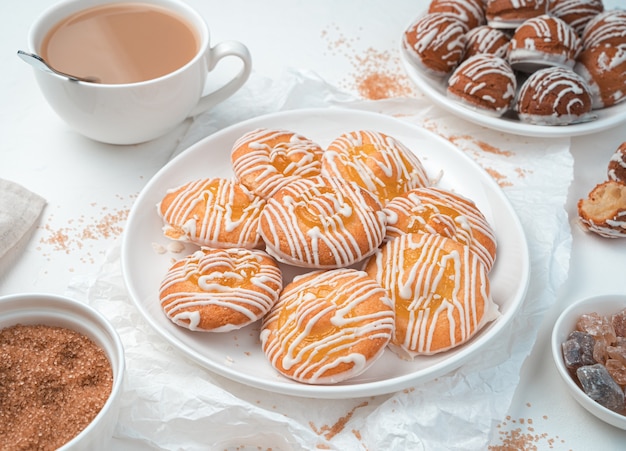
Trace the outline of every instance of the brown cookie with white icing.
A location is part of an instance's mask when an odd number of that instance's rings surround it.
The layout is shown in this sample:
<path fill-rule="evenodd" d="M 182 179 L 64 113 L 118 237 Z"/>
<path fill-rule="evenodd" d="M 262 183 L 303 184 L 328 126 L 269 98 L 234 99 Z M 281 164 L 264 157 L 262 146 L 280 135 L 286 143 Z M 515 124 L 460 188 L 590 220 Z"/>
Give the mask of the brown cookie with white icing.
<path fill-rule="evenodd" d="M 466 33 L 469 29 L 465 23 L 453 15 L 441 13 L 431 13 L 417 18 L 405 31 L 403 37 L 403 50 L 408 58 L 416 68 L 428 75 L 435 77 L 443 77 L 452 72 L 462 59 L 465 47 Z"/>
<path fill-rule="evenodd" d="M 617 181 L 619 182 L 626 183 L 626 140 L 618 147 L 612 156 L 609 162 L 607 170 L 607 175 L 609 180 Z"/>
<path fill-rule="evenodd" d="M 517 81 L 511 65 L 504 59 L 490 54 L 477 54 L 461 63 L 449 79 L 446 92 L 448 97 L 470 108 L 495 117 L 500 117 L 512 107 L 515 99 Z"/>

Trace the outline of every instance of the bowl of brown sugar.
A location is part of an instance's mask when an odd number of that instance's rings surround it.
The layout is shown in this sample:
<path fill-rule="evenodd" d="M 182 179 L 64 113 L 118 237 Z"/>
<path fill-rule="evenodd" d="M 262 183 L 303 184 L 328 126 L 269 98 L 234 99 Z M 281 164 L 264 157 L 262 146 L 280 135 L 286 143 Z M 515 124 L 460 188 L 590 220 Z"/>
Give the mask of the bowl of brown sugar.
<path fill-rule="evenodd" d="M 0 420 L 0 436 L 6 449 L 70 450 L 81 449 L 106 449 L 117 422 L 125 369 L 124 352 L 120 338 L 108 320 L 92 307 L 66 297 L 48 294 L 17 294 L 0 297 Z"/>

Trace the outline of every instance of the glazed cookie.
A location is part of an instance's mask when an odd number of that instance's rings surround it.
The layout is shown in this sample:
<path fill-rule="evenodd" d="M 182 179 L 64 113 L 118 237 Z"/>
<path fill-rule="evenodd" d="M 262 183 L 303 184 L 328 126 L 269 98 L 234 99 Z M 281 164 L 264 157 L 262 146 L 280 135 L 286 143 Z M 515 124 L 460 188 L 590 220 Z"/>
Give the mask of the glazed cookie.
<path fill-rule="evenodd" d="M 607 238 L 621 238 L 626 237 L 626 184 L 612 180 L 611 179 L 595 186 L 586 199 L 580 199 L 577 205 L 579 218 L 579 222 L 584 230 L 592 232 Z"/>
<path fill-rule="evenodd" d="M 324 154 L 322 162 L 322 174 L 327 177 L 336 177 L 355 183 L 373 194 L 383 206 L 393 198 L 411 189 L 429 185 L 429 180 L 420 160 L 413 152 L 396 139 L 380 132 L 362 130 L 343 134 L 331 142 Z"/>
<path fill-rule="evenodd" d="M 602 0 L 548 0 L 548 8 L 547 12 L 551 15 L 561 19 L 570 25 L 578 35 L 581 35 L 585 27 L 591 20 L 604 11 L 604 6 Z"/>
<path fill-rule="evenodd" d="M 237 179 L 250 190 L 264 198 L 268 198 L 281 187 L 295 179 L 319 175 L 321 170 L 321 161 L 323 150 L 318 144 L 299 134 L 285 130 L 279 130 L 260 128 L 247 133 L 241 137 L 235 142 L 231 155 L 233 170 Z"/>
<path fill-rule="evenodd" d="M 483 0 L 431 0 L 428 9 L 428 13 L 444 13 L 454 16 L 466 24 L 469 30 L 482 25 L 486 22 L 483 4 Z"/>
<path fill-rule="evenodd" d="M 404 32 L 402 47 L 409 61 L 419 70 L 433 77 L 445 77 L 458 65 L 463 56 L 466 39 L 465 35 L 469 29 L 467 25 L 455 16 L 442 13 L 430 13 L 416 19 Z"/>
<path fill-rule="evenodd" d="M 552 67 L 539 70 L 530 75 L 528 79 L 522 84 L 518 96 L 516 107 L 520 120 L 527 123 L 552 126 L 557 125 L 566 125 L 585 121 L 593 119 L 592 110 L 592 98 L 590 89 L 585 81 L 577 74 L 571 70 L 558 67 Z"/>
<path fill-rule="evenodd" d="M 514 29 L 518 27 L 527 20 L 536 17 L 545 13 L 546 11 L 548 0 L 485 0 L 485 13 L 487 24 L 495 28 Z"/>
<path fill-rule="evenodd" d="M 615 152 L 612 156 L 608 164 L 607 173 L 608 179 L 611 180 L 626 183 L 626 140 L 617 148 Z"/>
<path fill-rule="evenodd" d="M 526 21 L 520 26 L 516 30 L 510 41 L 510 46 L 508 52 L 508 60 L 514 69 L 532 73 L 540 68 L 553 67 L 573 68 L 577 57 L 582 49 L 580 39 L 574 30 L 569 25 L 559 18 L 545 14 Z"/>
<path fill-rule="evenodd" d="M 177 325 L 195 331 L 225 332 L 241 328 L 259 319 L 268 312 L 278 299 L 282 286 L 281 272 L 276 262 L 263 251 L 244 249 L 214 249 L 204 248 L 176 262 L 168 271 L 159 289 L 161 306 L 169 319 Z"/>
<path fill-rule="evenodd" d="M 381 205 L 369 192 L 352 183 L 339 179 L 327 179 L 323 177 L 316 177 L 293 181 L 276 192 L 267 202 L 260 219 L 259 232 L 265 242 L 268 253 L 283 262 L 297 266 L 311 268 L 335 268 L 347 266 L 361 260 L 374 252 L 384 239 L 386 220 Z"/>
<path fill-rule="evenodd" d="M 168 191 L 157 207 L 158 212 L 164 222 L 164 235 L 172 239 L 204 246 L 223 248 L 233 247 L 255 248 L 261 243 L 258 233 L 258 223 L 265 201 L 252 193 L 242 185 L 234 181 L 221 178 L 208 178 L 193 181 Z"/>
<path fill-rule="evenodd" d="M 466 39 L 465 50 L 463 60 L 466 60 L 475 55 L 480 54 L 488 54 L 503 58 L 507 56 L 510 38 L 508 35 L 501 30 L 490 27 L 487 25 L 472 28 L 466 35 Z"/>
<path fill-rule="evenodd" d="M 448 97 L 472 109 L 498 118 L 505 113 L 514 105 L 517 83 L 514 71 L 506 59 L 490 54 L 477 54 L 464 61 L 457 67 L 448 81 L 446 91 Z"/>
<path fill-rule="evenodd" d="M 391 337 L 394 327 L 394 315 L 393 306 L 384 289 L 364 272 L 351 269 L 337 269 L 310 273 L 298 277 L 285 287 L 278 301 L 263 320 L 260 336 L 263 350 L 272 366 L 281 374 L 296 381 L 311 384 L 328 384 L 340 382 L 359 375 L 374 363 L 383 352 Z"/>
<path fill-rule="evenodd" d="M 429 187 L 416 189 L 394 199 L 385 206 L 384 210 L 387 216 L 387 237 L 394 238 L 409 233 L 421 232 L 436 234 L 452 239 L 469 247 L 485 265 L 488 271 L 492 268 L 496 255 L 496 238 L 492 228 L 481 211 L 477 207 L 474 202 L 456 193 L 439 188 Z"/>
<path fill-rule="evenodd" d="M 419 232 L 403 235 L 389 241 L 374 255 L 370 258 L 365 266 L 365 271 L 386 289 L 395 306 L 396 324 L 394 335 L 388 346 L 402 358 L 410 360 L 416 356 L 434 354 L 455 348 L 466 342 L 487 324 L 499 315 L 497 306 L 491 298 L 489 281 L 486 268 L 468 247 L 448 238 L 439 235 Z"/>

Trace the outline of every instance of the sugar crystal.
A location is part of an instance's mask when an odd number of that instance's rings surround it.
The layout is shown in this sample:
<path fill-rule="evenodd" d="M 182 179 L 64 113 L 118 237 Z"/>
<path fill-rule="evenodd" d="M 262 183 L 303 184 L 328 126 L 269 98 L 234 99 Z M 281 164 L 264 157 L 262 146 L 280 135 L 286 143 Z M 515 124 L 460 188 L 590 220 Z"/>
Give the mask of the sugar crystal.
<path fill-rule="evenodd" d="M 610 320 L 606 317 L 599 315 L 598 313 L 592 312 L 593 313 L 582 314 L 579 319 L 576 326 L 577 330 L 591 334 L 597 339 L 602 339 L 609 345 L 615 342 L 616 338 L 616 334 Z"/>
<path fill-rule="evenodd" d="M 574 370 L 583 365 L 591 365 L 595 363 L 593 355 L 595 340 L 593 336 L 587 333 L 579 331 L 574 331 L 569 335 L 567 340 L 562 343 L 562 350 L 565 364 L 567 368 Z"/>
<path fill-rule="evenodd" d="M 611 316 L 611 322 L 617 336 L 620 337 L 626 337 L 626 309 L 624 309 L 616 313 Z"/>
<path fill-rule="evenodd" d="M 605 364 L 607 370 L 611 376 L 618 384 L 622 386 L 626 386 L 626 365 L 622 362 L 618 360 L 614 359 L 608 359 Z"/>
<path fill-rule="evenodd" d="M 595 401 L 607 408 L 614 411 L 622 411 L 624 408 L 624 391 L 615 381 L 609 373 L 606 367 L 600 364 L 580 366 L 575 372 L 586 394 Z"/>

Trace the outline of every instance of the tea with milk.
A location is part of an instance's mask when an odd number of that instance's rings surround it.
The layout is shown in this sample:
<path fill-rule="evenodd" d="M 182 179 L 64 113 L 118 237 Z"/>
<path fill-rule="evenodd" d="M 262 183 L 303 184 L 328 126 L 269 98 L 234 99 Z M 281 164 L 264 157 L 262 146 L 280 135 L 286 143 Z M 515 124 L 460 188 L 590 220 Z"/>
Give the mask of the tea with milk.
<path fill-rule="evenodd" d="M 172 11 L 158 6 L 141 3 L 117 3 L 86 9 L 73 14 L 62 20 L 49 31 L 42 42 L 40 53 L 55 69 L 78 76 L 89 77 L 97 77 L 100 83 L 117 84 L 139 82 L 161 77 L 182 67 L 194 58 L 200 48 L 200 37 L 192 25 Z"/>

